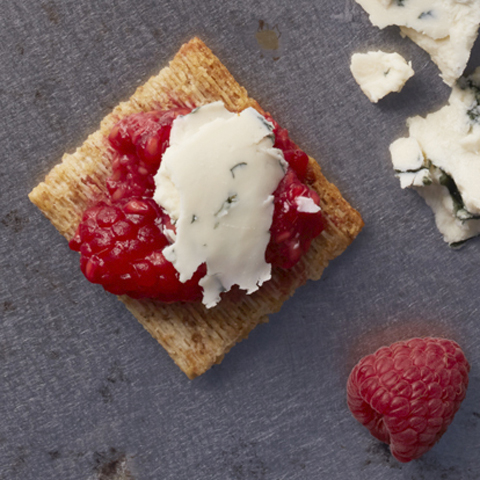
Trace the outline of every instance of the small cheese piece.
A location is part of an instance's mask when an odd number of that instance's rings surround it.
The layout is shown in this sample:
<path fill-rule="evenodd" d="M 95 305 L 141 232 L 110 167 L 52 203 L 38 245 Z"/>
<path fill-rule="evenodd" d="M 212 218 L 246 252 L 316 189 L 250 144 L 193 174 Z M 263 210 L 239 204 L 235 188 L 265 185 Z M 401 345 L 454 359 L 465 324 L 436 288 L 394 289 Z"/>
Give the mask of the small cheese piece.
<path fill-rule="evenodd" d="M 419 194 L 423 197 L 427 204 L 432 210 L 435 216 L 435 222 L 438 229 L 443 235 L 444 241 L 448 243 L 453 247 L 460 246 L 463 242 L 480 234 L 480 220 L 476 220 L 472 219 L 467 221 L 458 218 L 457 213 L 458 209 L 456 204 L 448 189 L 439 182 L 438 179 L 427 188 L 422 188 L 418 189 Z"/>
<path fill-rule="evenodd" d="M 390 147 L 393 165 L 400 180 L 402 188 L 415 187 L 434 211 L 438 228 L 448 243 L 455 244 L 480 234 L 480 67 L 469 78 L 461 78 L 453 89 L 447 105 L 438 111 L 428 115 L 424 118 L 418 116 L 407 119 L 410 137 L 396 140 Z"/>
<path fill-rule="evenodd" d="M 411 137 L 406 138 L 400 138 L 390 145 L 390 150 L 395 170 L 398 171 L 410 172 L 417 171 L 422 168 L 424 161 L 423 153 L 416 139 Z"/>
<path fill-rule="evenodd" d="M 296 198 L 296 202 L 298 207 L 298 212 L 307 213 L 316 213 L 320 211 L 321 209 L 313 200 L 312 198 L 308 197 L 303 197 L 301 196 Z"/>
<path fill-rule="evenodd" d="M 388 26 L 395 25 L 399 26 L 403 36 L 407 36 L 428 53 L 440 69 L 443 80 L 450 86 L 461 76 L 467 64 L 473 45 L 478 34 L 478 29 L 480 22 L 480 0 L 356 0 L 368 14 L 372 24 L 382 29 Z"/>
<path fill-rule="evenodd" d="M 222 102 L 216 102 L 196 109 L 186 116 L 178 117 L 173 123 L 169 146 L 165 152 L 155 180 L 156 188 L 153 199 L 170 215 L 176 229 L 172 244 L 164 249 L 163 253 L 179 272 L 180 281 L 184 282 L 190 279 L 199 266 L 205 262 L 208 274 L 200 280 L 200 284 L 203 288 L 203 303 L 209 308 L 219 302 L 221 292 L 230 290 L 234 284 L 250 293 L 256 291 L 271 275 L 271 265 L 265 262 L 265 252 L 270 239 L 269 231 L 273 215 L 273 193 L 284 175 L 287 167 L 282 151 L 273 147 L 275 139 L 272 125 L 254 109 L 249 108 L 238 114 L 227 111 Z"/>
<path fill-rule="evenodd" d="M 413 186 L 424 186 L 432 183 L 432 181 L 429 169 L 424 167 L 425 161 L 421 148 L 416 139 L 412 137 L 400 138 L 391 144 L 390 149 L 392 160 L 396 174 L 401 183 L 401 188 L 405 188 Z"/>
<path fill-rule="evenodd" d="M 400 92 L 407 80 L 415 74 L 411 66 L 411 62 L 407 63 L 405 59 L 397 53 L 388 53 L 381 51 L 376 52 L 360 53 L 356 53 L 352 56 L 351 61 L 350 69 L 356 81 L 362 90 L 372 103 L 376 103 L 383 97 L 392 92 Z"/>

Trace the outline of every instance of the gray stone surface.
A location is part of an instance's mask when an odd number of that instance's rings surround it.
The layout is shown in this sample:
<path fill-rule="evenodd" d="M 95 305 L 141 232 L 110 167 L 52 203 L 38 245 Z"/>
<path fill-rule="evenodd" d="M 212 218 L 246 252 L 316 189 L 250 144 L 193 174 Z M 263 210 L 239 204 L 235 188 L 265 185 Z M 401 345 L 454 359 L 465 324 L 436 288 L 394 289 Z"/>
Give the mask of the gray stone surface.
<path fill-rule="evenodd" d="M 479 392 L 480 241 L 473 241 L 460 251 L 449 250 L 436 230 L 430 210 L 414 192 L 402 191 L 392 173 L 387 146 L 406 131 L 405 118 L 441 107 L 450 94 L 427 55 L 392 28 L 382 31 L 370 26 L 366 15 L 353 1 L 157 0 L 134 1 L 42 0 L 0 0 L 0 134 L 2 153 L 0 204 L 0 480 L 76 479 L 195 480 L 257 479 L 462 480 L 479 478 L 480 419 Z M 237 78 L 309 154 L 319 159 L 325 173 L 361 212 L 367 227 L 347 252 L 331 264 L 321 281 L 304 286 L 267 325 L 259 326 L 246 341 L 234 348 L 222 363 L 197 380 L 189 382 L 160 347 L 112 296 L 87 283 L 78 270 L 78 257 L 28 200 L 26 195 L 66 151 L 72 151 L 98 125 L 102 117 L 170 59 L 181 44 L 195 34 L 203 38 Z M 472 365 L 470 391 L 457 417 L 439 444 L 420 460 L 402 466 L 348 414 L 344 389 L 348 373 L 358 359 L 386 342 L 423 334 L 450 336 L 462 345 Z M 412 60 L 416 74 L 403 90 L 372 106 L 349 75 L 350 54 L 370 48 L 396 50 Z M 262 49 L 255 35 L 261 21 L 280 38 L 277 51 Z M 480 63 L 478 42 L 471 65 Z"/>

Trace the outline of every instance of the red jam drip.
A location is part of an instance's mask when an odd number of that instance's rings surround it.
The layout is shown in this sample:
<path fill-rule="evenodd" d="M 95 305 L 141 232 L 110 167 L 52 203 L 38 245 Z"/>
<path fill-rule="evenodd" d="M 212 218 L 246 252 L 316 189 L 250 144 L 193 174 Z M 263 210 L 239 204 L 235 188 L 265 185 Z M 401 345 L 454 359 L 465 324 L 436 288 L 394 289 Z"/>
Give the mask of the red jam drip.
<path fill-rule="evenodd" d="M 173 121 L 177 116 L 188 114 L 192 109 L 179 108 L 170 110 L 136 114 L 126 117 L 114 126 L 109 136 L 113 153 L 111 157 L 112 175 L 106 180 L 107 192 L 106 198 L 86 210 L 75 234 L 69 244 L 70 248 L 81 253 L 80 267 L 89 282 L 101 284 L 107 291 L 118 295 L 125 294 L 133 298 L 153 298 L 166 302 L 202 300 L 202 289 L 197 283 L 206 273 L 206 265 L 201 265 L 189 281 L 182 283 L 173 265 L 164 258 L 162 251 L 170 243 L 164 234 L 165 228 L 174 229 L 169 217 L 152 198 L 155 190 L 154 177 L 158 170 L 163 154 L 168 146 Z M 322 232 L 324 224 L 321 212 L 314 213 L 300 212 L 296 199 L 300 197 L 311 198 L 315 204 L 319 204 L 319 195 L 304 183 L 307 175 L 308 156 L 291 141 L 286 130 L 281 128 L 270 116 L 266 117 L 274 126 L 275 142 L 274 147 L 281 149 L 289 166 L 287 172 L 274 193 L 274 213 L 270 230 L 271 238 L 266 251 L 266 261 L 277 267 L 287 269 L 293 267 L 310 246 L 312 240 Z"/>

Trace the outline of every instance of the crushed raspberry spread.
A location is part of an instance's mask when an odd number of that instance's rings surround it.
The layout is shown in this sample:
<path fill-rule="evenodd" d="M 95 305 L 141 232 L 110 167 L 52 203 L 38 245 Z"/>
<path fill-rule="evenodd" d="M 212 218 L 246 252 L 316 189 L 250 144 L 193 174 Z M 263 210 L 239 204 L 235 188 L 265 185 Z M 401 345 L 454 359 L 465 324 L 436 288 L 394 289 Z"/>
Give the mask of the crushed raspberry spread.
<path fill-rule="evenodd" d="M 177 108 L 173 110 L 134 114 L 125 118 L 114 126 L 108 138 L 113 150 L 111 160 L 113 173 L 106 181 L 108 193 L 104 199 L 85 211 L 81 222 L 69 245 L 71 249 L 81 253 L 80 263 L 82 272 L 90 282 L 100 284 L 108 291 L 118 295 L 125 294 L 133 298 L 154 298 L 165 302 L 202 300 L 202 288 L 197 284 L 206 272 L 205 265 L 200 266 L 192 278 L 184 283 L 180 282 L 178 273 L 172 264 L 164 258 L 162 251 L 170 242 L 164 233 L 165 229 L 174 230 L 169 217 L 152 198 L 155 189 L 154 176 L 158 169 L 164 152 L 168 146 L 173 121 L 178 116 L 190 113 L 191 109 Z M 266 261 L 277 267 L 287 269 L 293 267 L 310 246 L 312 240 L 322 232 L 324 224 L 321 212 L 312 213 L 299 210 L 296 199 L 300 197 L 311 198 L 315 204 L 319 205 L 319 195 L 304 183 L 307 175 L 308 157 L 289 139 L 287 130 L 281 128 L 270 116 L 266 117 L 274 126 L 275 142 L 274 147 L 282 150 L 289 167 L 274 193 L 274 213 L 270 230 L 271 238 L 266 251 Z"/>

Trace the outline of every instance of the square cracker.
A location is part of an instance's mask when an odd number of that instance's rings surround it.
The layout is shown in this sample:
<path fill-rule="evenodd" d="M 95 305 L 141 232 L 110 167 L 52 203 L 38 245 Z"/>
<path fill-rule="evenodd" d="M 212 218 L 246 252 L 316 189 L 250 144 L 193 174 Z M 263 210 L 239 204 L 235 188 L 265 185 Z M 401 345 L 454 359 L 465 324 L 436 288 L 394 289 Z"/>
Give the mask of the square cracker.
<path fill-rule="evenodd" d="M 215 363 L 220 363 L 226 353 L 238 342 L 245 338 L 256 325 L 268 321 L 268 315 L 277 311 L 296 289 L 309 279 L 318 280 L 330 260 L 341 254 L 361 230 L 363 222 L 358 212 L 345 201 L 336 187 L 325 179 L 316 161 L 310 158 L 307 183 L 319 193 L 327 227 L 321 235 L 313 241 L 309 251 L 293 269 L 287 271 L 273 268 L 272 278 L 251 296 L 237 290 L 229 292 L 216 307 L 207 310 L 202 304 L 165 304 L 151 299 L 137 300 L 124 296 L 119 298 L 151 335 L 161 344 L 184 373 L 191 379 L 203 373 Z M 195 38 L 182 46 L 170 64 L 140 87 L 128 101 L 121 103 L 101 122 L 100 129 L 94 133 L 72 154 L 65 154 L 62 160 L 30 194 L 29 198 L 69 241 L 73 236 L 85 209 L 106 192 L 105 180 L 112 173 L 109 158 L 110 147 L 107 138 L 110 130 L 121 118 L 134 113 L 182 106 L 195 107 L 221 99 L 229 110 L 238 112 L 250 106 L 265 114 L 255 100 L 248 97 L 246 90 L 237 83 L 226 68 L 201 40 Z"/>

